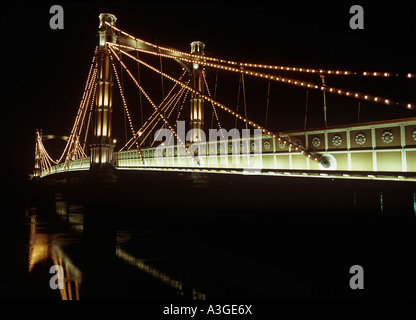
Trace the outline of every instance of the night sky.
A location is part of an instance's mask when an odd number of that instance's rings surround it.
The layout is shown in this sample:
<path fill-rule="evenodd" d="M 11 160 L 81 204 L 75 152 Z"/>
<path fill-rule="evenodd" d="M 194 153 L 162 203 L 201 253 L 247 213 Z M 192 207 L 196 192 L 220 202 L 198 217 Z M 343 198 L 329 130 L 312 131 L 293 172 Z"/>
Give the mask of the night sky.
<path fill-rule="evenodd" d="M 33 168 L 35 128 L 42 128 L 45 134 L 69 135 L 78 108 L 94 49 L 97 44 L 98 15 L 102 12 L 114 13 L 118 19 L 117 27 L 144 40 L 189 52 L 191 41 L 198 40 L 205 42 L 207 55 L 236 61 L 304 67 L 364 71 L 384 71 L 403 74 L 416 71 L 416 43 L 415 4 L 409 1 L 395 2 L 360 3 L 364 9 L 364 30 L 352 30 L 349 26 L 350 15 L 349 8 L 356 2 L 261 2 L 257 1 L 199 2 L 182 2 L 141 1 L 137 2 L 55 2 L 2 4 L 2 58 L 3 155 L 6 159 L 7 176 L 12 180 L 24 180 Z M 271 86 L 269 128 L 278 131 L 303 128 L 306 89 L 276 83 Z M 344 79 L 326 76 L 327 85 L 381 96 L 402 102 L 415 102 L 415 79 L 378 79 L 355 77 Z M 357 100 L 327 94 L 328 126 L 357 122 Z M 246 77 L 248 116 L 263 125 L 265 115 L 267 82 Z M 415 112 L 367 102 L 361 102 L 361 122 L 415 116 Z M 217 99 L 233 109 L 237 101 L 238 75 L 219 72 Z M 309 127 L 323 127 L 322 92 L 309 91 Z M 52 30 L 49 26 L 49 8 L 54 4 L 60 4 L 64 9 L 64 30 Z M 160 75 L 146 82 L 142 77 L 142 84 L 154 94 L 155 103 L 160 101 Z M 122 138 L 124 129 L 117 127 L 122 116 L 119 97 L 114 99 L 115 135 Z M 306 78 L 298 73 L 279 74 L 320 83 L 319 76 Z M 176 76 L 182 71 L 166 62 L 166 72 Z M 137 108 L 138 97 L 133 94 L 127 98 L 130 108 Z M 216 70 L 207 70 L 208 81 L 212 91 Z M 172 85 L 165 79 L 165 92 Z M 115 86 L 115 96 L 119 95 Z"/>

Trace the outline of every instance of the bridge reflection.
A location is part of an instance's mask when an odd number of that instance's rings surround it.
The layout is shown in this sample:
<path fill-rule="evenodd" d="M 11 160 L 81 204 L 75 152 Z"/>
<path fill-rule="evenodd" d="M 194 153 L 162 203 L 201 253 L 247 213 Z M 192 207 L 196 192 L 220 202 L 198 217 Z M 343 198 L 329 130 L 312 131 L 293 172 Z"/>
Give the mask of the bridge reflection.
<path fill-rule="evenodd" d="M 206 295 L 192 288 L 190 292 L 186 291 L 187 285 L 155 267 L 148 264 L 145 260 L 136 257 L 115 243 L 124 239 L 117 239 L 115 228 L 116 220 L 114 219 L 103 222 L 113 208 L 104 209 L 100 206 L 92 208 L 90 204 L 87 205 L 68 203 L 63 194 L 55 194 L 56 199 L 53 212 L 46 212 L 41 208 L 33 208 L 27 214 L 29 229 L 29 235 L 27 269 L 28 274 L 31 278 L 39 276 L 40 270 L 44 278 L 43 283 L 46 288 L 49 280 L 54 274 L 49 274 L 49 268 L 53 265 L 61 266 L 64 273 L 64 287 L 55 291 L 50 288 L 45 289 L 47 297 L 56 297 L 55 292 L 59 294 L 59 300 L 75 300 L 95 298 L 104 296 L 109 297 L 115 295 L 111 282 L 112 274 L 104 274 L 109 271 L 114 272 L 117 263 L 113 258 L 118 258 L 122 262 L 135 267 L 135 270 L 157 280 L 162 284 L 172 288 L 178 296 L 195 300 L 206 300 Z M 108 292 L 100 292 L 98 296 L 94 295 L 103 289 Z M 59 230 L 55 230 L 56 225 L 60 225 Z M 68 254 L 67 245 L 71 247 Z M 70 232 L 62 232 L 61 227 L 65 230 Z M 55 221 L 57 216 L 59 221 Z M 74 254 L 77 259 L 73 259 Z M 97 216 L 98 211 L 101 215 Z"/>
<path fill-rule="evenodd" d="M 116 255 L 124 261 L 134 266 L 138 269 L 165 283 L 171 287 L 178 290 L 178 292 L 181 296 L 185 295 L 183 282 L 176 280 L 172 278 L 166 274 L 146 264 L 143 259 L 139 259 L 128 253 L 119 247 L 118 247 L 116 251 Z M 206 300 L 206 295 L 197 291 L 192 287 L 192 300 Z"/>
<path fill-rule="evenodd" d="M 51 235 L 47 233 L 43 233 L 39 230 L 39 226 L 37 220 L 37 215 L 30 215 L 30 237 L 29 244 L 28 267 L 28 273 L 31 274 L 35 266 L 49 259 L 52 261 L 53 265 L 58 265 L 62 267 L 64 271 L 64 287 L 58 291 L 62 300 L 80 300 L 80 286 L 82 282 L 82 271 L 76 266 L 75 266 L 71 259 L 58 244 L 60 239 L 56 239 L 56 235 Z"/>

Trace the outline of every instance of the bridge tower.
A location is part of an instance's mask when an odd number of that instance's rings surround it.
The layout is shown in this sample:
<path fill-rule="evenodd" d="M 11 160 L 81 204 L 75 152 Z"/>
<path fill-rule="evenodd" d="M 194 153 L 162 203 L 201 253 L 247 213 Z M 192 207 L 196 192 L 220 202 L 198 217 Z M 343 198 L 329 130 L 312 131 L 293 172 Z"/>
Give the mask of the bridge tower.
<path fill-rule="evenodd" d="M 190 110 L 190 125 L 191 133 L 190 142 L 195 142 L 201 139 L 201 133 L 204 129 L 204 101 L 200 94 L 195 93 L 191 93 L 190 101 L 191 105 Z M 191 81 L 193 89 L 200 91 L 202 93 L 204 93 L 203 71 L 203 67 L 197 63 L 193 63 L 191 75 Z M 203 56 L 205 44 L 200 41 L 195 41 L 191 43 L 191 53 L 199 56 Z"/>
<path fill-rule="evenodd" d="M 99 18 L 100 23 L 98 32 L 99 44 L 97 53 L 98 71 L 95 107 L 94 108 L 94 122 L 92 144 L 90 145 L 91 151 L 91 163 L 90 170 L 107 170 L 113 167 L 113 156 L 114 144 L 112 140 L 112 102 L 113 80 L 111 68 L 110 54 L 107 43 L 110 42 L 116 43 L 117 37 L 115 31 L 105 23 L 115 26 L 117 18 L 112 14 L 106 13 L 100 13 Z"/>
<path fill-rule="evenodd" d="M 36 129 L 35 140 L 35 160 L 34 164 L 33 177 L 35 178 L 39 178 L 41 173 L 41 168 L 40 164 L 41 160 L 41 150 L 39 142 L 42 138 L 42 130 L 40 129 Z"/>

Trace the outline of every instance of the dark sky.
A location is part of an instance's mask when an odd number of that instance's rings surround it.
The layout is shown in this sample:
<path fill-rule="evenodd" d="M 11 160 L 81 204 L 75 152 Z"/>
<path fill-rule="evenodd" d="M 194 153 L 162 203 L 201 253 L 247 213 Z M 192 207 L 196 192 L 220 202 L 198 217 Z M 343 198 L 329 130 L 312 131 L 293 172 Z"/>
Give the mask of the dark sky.
<path fill-rule="evenodd" d="M 414 2 L 360 2 L 364 9 L 364 30 L 352 30 L 349 26 L 350 15 L 349 8 L 356 2 L 239 1 L 217 2 L 164 2 L 156 1 L 120 2 L 54 2 L 7 4 L 2 3 L 2 20 L 3 112 L 9 116 L 3 118 L 3 136 L 6 140 L 7 164 L 8 174 L 23 178 L 32 170 L 33 162 L 35 128 L 42 128 L 44 132 L 65 135 L 69 134 L 81 97 L 93 52 L 97 42 L 98 14 L 109 11 L 117 16 L 117 27 L 142 39 L 188 52 L 192 41 L 199 40 L 205 42 L 207 55 L 234 60 L 302 67 L 404 73 L 416 71 L 416 31 Z M 269 123 L 272 130 L 302 129 L 305 103 L 305 89 L 274 83 L 271 89 Z M 399 79 L 364 79 L 357 77 L 342 79 L 327 76 L 327 85 L 378 95 L 403 102 L 415 102 L 415 80 Z M 357 116 L 357 101 L 327 94 L 329 125 L 354 123 Z M 263 124 L 266 104 L 267 82 L 246 78 L 248 113 L 249 117 Z M 361 105 L 363 121 L 409 117 L 416 115 L 412 112 L 364 101 Z M 237 100 L 238 76 L 219 73 L 218 100 L 234 108 Z M 323 126 L 322 105 L 322 93 L 309 91 L 310 128 Z M 60 4 L 64 9 L 64 30 L 49 29 L 49 8 L 54 4 Z M 208 80 L 212 90 L 216 70 L 207 70 Z M 160 92 L 160 81 L 146 85 Z M 299 73 L 286 74 L 294 78 L 305 79 Z M 133 108 L 138 98 L 133 96 L 128 99 Z M 319 83 L 317 76 L 308 80 Z M 159 101 L 161 96 L 155 96 L 155 101 Z M 165 82 L 167 91 L 170 83 Z"/>

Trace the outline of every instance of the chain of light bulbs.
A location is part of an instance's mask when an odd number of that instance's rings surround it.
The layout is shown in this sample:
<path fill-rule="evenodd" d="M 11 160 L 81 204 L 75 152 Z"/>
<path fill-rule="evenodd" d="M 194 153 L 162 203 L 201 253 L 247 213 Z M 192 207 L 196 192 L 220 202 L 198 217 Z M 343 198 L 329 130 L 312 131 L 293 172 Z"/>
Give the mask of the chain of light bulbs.
<path fill-rule="evenodd" d="M 137 135 L 142 136 L 142 135 L 153 122 L 155 119 L 159 119 L 157 115 L 157 111 L 155 110 L 147 119 L 141 127 L 137 132 Z M 171 94 L 175 88 L 176 88 L 177 84 L 174 84 L 174 85 L 165 97 L 163 101 L 159 104 L 158 108 L 162 111 L 164 111 L 166 107 L 166 102 L 164 105 L 164 103 L 169 97 L 169 102 L 172 97 L 170 97 Z M 119 150 L 122 151 L 127 148 L 127 150 L 130 150 L 134 141 L 133 137 Z M 148 133 L 143 139 L 140 145 L 145 141 L 148 135 Z M 185 71 L 181 76 L 180 79 L 185 75 Z"/>
<path fill-rule="evenodd" d="M 323 74 L 340 75 L 346 76 L 355 75 L 363 76 L 382 77 L 396 77 L 415 78 L 415 74 L 413 73 L 400 74 L 388 72 L 362 71 L 361 72 L 348 70 L 334 70 L 319 68 L 311 68 L 287 66 L 262 64 L 243 62 L 239 62 L 222 59 L 187 53 L 176 49 L 159 46 L 141 39 L 135 37 L 123 31 L 107 22 L 105 22 L 107 25 L 133 40 L 143 43 L 156 49 L 171 52 L 177 55 L 181 55 L 197 59 L 201 59 L 243 67 L 247 67 L 268 69 L 288 71 Z"/>
<path fill-rule="evenodd" d="M 215 105 L 211 103 L 212 109 L 213 107 L 213 112 L 214 112 L 217 123 L 220 130 L 220 133 L 223 139 L 224 139 L 224 136 L 220 121 L 216 111 Z M 202 74 L 203 76 L 203 80 L 208 93 L 208 96 L 211 97 L 211 94 L 209 89 L 208 84 L 206 80 L 205 72 L 203 70 Z"/>
<path fill-rule="evenodd" d="M 94 105 L 95 98 L 96 94 L 96 90 L 98 85 L 97 81 L 94 86 L 94 89 L 92 98 L 90 102 L 89 114 L 86 127 L 84 140 L 83 143 L 83 150 L 85 150 L 88 136 L 89 127 L 91 122 L 92 112 Z"/>
<path fill-rule="evenodd" d="M 95 84 L 96 77 L 98 72 L 97 64 L 95 64 L 91 78 L 87 78 L 87 86 L 84 92 L 76 118 L 74 125 L 68 140 L 69 144 L 68 151 L 65 158 L 64 167 L 68 161 L 72 160 L 71 157 L 72 153 L 76 152 L 76 142 L 81 132 L 83 120 L 85 118 L 85 114 L 87 110 L 86 106 L 88 105 L 92 90 Z M 58 164 L 60 161 L 58 159 Z"/>
<path fill-rule="evenodd" d="M 169 119 L 174 109 L 176 108 L 185 89 L 181 88 L 169 101 L 164 113 L 167 114 L 166 118 Z M 151 148 L 157 140 L 160 134 L 160 131 L 157 131 L 156 135 L 151 144 Z M 160 118 L 157 118 L 154 125 L 150 131 L 150 132 L 154 130 L 154 129 L 160 121 Z M 172 136 L 173 136 L 172 134 L 166 144 L 169 145 Z M 161 127 L 160 129 L 164 128 L 163 127 L 163 123 Z"/>
<path fill-rule="evenodd" d="M 176 108 L 181 100 L 182 97 L 184 92 L 186 92 L 184 99 L 186 99 L 187 94 L 189 93 L 185 88 L 181 88 L 177 99 L 170 111 L 168 115 L 168 117 L 169 119 L 173 112 Z M 180 110 L 178 109 L 177 117 L 176 117 L 174 126 L 176 125 L 181 111 L 184 104 L 182 103 Z M 166 145 L 170 145 L 171 140 L 173 136 L 174 135 L 171 135 L 168 140 Z M 190 79 L 185 83 L 188 84 L 191 80 Z"/>
<path fill-rule="evenodd" d="M 172 81 L 177 83 L 191 92 L 200 95 L 203 99 L 212 103 L 217 106 L 226 111 L 233 116 L 242 121 L 247 123 L 254 128 L 262 131 L 262 133 L 269 135 L 284 143 L 288 143 L 290 147 L 296 149 L 294 150 L 299 151 L 304 155 L 313 160 L 318 162 L 324 159 L 322 156 L 314 153 L 305 149 L 301 146 L 294 143 L 282 137 L 277 134 L 272 132 L 260 125 L 242 116 L 231 109 L 209 97 L 201 92 L 196 90 L 173 77 L 165 73 L 137 58 L 131 55 L 110 43 L 109 47 L 113 53 L 117 57 L 113 49 L 113 47 L 120 52 L 136 61 L 159 74 Z"/>
<path fill-rule="evenodd" d="M 112 56 L 110 54 L 110 57 L 113 69 L 116 79 L 120 94 L 122 99 L 123 107 L 126 113 L 128 120 L 130 129 L 134 138 L 136 138 L 136 133 L 133 126 L 132 120 L 130 114 L 125 97 L 119 78 L 118 73 L 115 66 Z"/>
<path fill-rule="evenodd" d="M 177 138 L 179 143 L 183 146 L 186 152 L 190 155 L 192 159 L 195 163 L 199 164 L 199 160 L 190 151 L 186 146 L 185 144 L 176 132 L 176 130 L 172 127 L 164 116 L 146 92 L 139 84 L 135 78 L 125 65 L 117 55 L 111 46 L 109 46 L 109 48 L 111 52 L 117 59 L 132 79 L 133 81 L 146 98 L 157 112 L 158 114 L 162 119 L 175 136 Z"/>
<path fill-rule="evenodd" d="M 146 133 L 143 140 L 140 142 L 140 146 L 143 144 L 148 137 L 153 131 L 157 125 L 161 120 L 156 111 L 154 114 L 147 127 L 143 128 L 141 131 L 142 134 Z M 176 97 L 178 93 L 176 93 L 176 94 L 169 98 L 169 100 L 164 104 L 159 105 L 159 110 L 165 114 L 168 109 L 172 106 L 172 102 Z M 150 125 L 152 127 L 149 129 Z M 163 123 L 162 126 L 163 128 Z M 155 142 L 154 140 L 153 143 Z"/>
<path fill-rule="evenodd" d="M 416 109 L 415 105 L 411 103 L 401 104 L 390 99 L 362 93 L 355 91 L 320 85 L 306 81 L 264 73 L 249 69 L 245 69 L 241 63 L 238 67 L 233 67 L 225 65 L 214 63 L 198 60 L 203 58 L 207 61 L 207 57 L 203 56 L 195 56 L 188 58 L 175 56 L 127 46 L 119 44 L 109 43 L 113 46 L 129 49 L 167 58 L 184 61 L 190 63 L 196 63 L 221 70 L 234 72 L 246 75 L 278 82 L 321 91 L 367 101 L 389 105 L 401 106 L 407 109 Z M 320 69 L 305 69 L 303 70 L 310 70 L 304 72 L 319 73 Z M 415 76 L 412 74 L 408 74 L 410 79 Z M 333 71 L 329 70 L 329 74 Z M 376 75 L 380 73 L 372 73 Z"/>
<path fill-rule="evenodd" d="M 55 161 L 55 160 L 51 159 L 51 161 L 55 164 L 57 164 L 61 162 L 61 161 L 64 157 L 66 153 L 70 148 L 72 144 L 73 140 L 73 136 L 79 123 L 80 111 L 83 108 L 85 101 L 84 102 L 88 89 L 90 86 L 91 80 L 91 76 L 93 72 L 96 68 L 96 55 L 98 48 L 99 47 L 95 47 L 94 55 L 93 56 L 86 82 L 84 90 L 75 120 L 70 136 L 59 159 Z"/>
<path fill-rule="evenodd" d="M 153 111 L 153 112 L 148 118 L 137 132 L 136 135 L 141 136 L 153 122 L 154 121 L 160 119 L 157 115 L 157 111 Z M 179 85 L 175 83 L 170 90 L 158 107 L 161 111 L 165 111 L 166 108 L 170 102 L 172 98 L 170 96 L 173 91 L 173 90 Z M 122 151 L 125 149 L 130 150 L 134 142 L 134 138 L 133 137 L 119 150 Z M 144 141 L 145 141 L 149 134 L 147 134 L 140 143 L 140 147 Z M 186 70 L 180 77 L 181 80 L 186 73 Z M 167 103 L 164 102 L 167 101 Z"/>
<path fill-rule="evenodd" d="M 268 65 L 252 63 L 233 62 L 227 64 L 237 65 L 241 67 L 245 67 L 266 69 L 275 70 L 295 72 L 300 72 L 314 74 L 323 74 L 332 75 L 347 76 L 356 75 L 360 76 L 381 77 L 404 77 L 409 79 L 411 78 L 415 78 L 415 74 L 411 73 L 404 74 L 400 74 L 388 72 L 380 72 L 362 71 L 362 72 L 346 70 L 334 70 L 318 68 L 307 68 L 286 66 Z"/>

